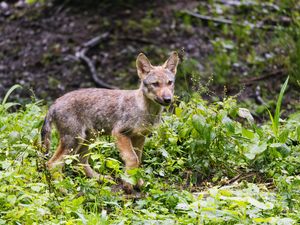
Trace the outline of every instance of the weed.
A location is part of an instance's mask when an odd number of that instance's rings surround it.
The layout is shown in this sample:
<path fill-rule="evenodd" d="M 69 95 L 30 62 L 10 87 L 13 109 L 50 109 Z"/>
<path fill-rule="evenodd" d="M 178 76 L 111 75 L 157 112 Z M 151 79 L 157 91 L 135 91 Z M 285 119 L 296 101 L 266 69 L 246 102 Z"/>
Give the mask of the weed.
<path fill-rule="evenodd" d="M 280 111 L 283 97 L 285 90 L 286 90 L 289 79 L 289 77 L 288 77 L 282 87 L 277 101 L 276 108 L 274 116 L 273 117 L 270 111 L 269 112 L 268 110 L 269 114 L 272 124 L 272 129 L 276 138 L 278 138 L 279 127 Z"/>
<path fill-rule="evenodd" d="M 44 160 L 40 155 L 38 149 L 39 130 L 46 110 L 37 103 L 30 103 L 13 112 L 2 110 L 0 116 L 0 224 L 7 224 L 139 224 L 251 224 L 258 223 L 281 224 L 296 224 L 299 220 L 299 172 L 300 168 L 299 153 L 300 130 L 299 113 L 295 113 L 283 122 L 278 130 L 278 139 L 274 138 L 273 124 L 256 125 L 246 109 L 240 109 L 235 99 L 230 96 L 221 101 L 210 104 L 194 94 L 189 102 L 181 102 L 174 109 L 174 114 L 167 113 L 163 115 L 163 122 L 146 142 L 142 168 L 133 172 L 135 180 L 143 176 L 145 183 L 140 195 L 126 197 L 116 183 L 108 180 L 100 185 L 96 180 L 86 178 L 81 171 L 81 167 L 76 162 L 76 155 L 66 158 L 66 169 L 63 173 L 55 171 L 50 177 L 43 166 Z M 94 168 L 104 175 L 109 175 L 117 180 L 124 176 L 121 162 L 117 152 L 109 137 L 101 137 L 88 144 L 92 151 L 91 162 Z M 280 104 L 286 85 L 283 85 L 278 102 L 277 113 L 272 120 L 279 118 Z M 276 189 L 268 189 L 269 185 L 274 185 Z M 8 104 L 6 97 L 2 105 Z M 74 167 L 69 172 L 68 167 Z M 270 184 L 270 179 L 275 181 Z"/>

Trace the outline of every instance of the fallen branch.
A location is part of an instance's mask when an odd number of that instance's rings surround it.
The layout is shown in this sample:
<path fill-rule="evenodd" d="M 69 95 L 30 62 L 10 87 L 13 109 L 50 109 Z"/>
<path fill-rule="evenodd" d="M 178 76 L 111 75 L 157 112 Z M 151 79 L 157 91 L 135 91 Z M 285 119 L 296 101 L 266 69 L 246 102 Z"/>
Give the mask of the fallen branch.
<path fill-rule="evenodd" d="M 187 10 L 183 10 L 182 12 L 189 15 L 203 20 L 216 22 L 217 23 L 228 24 L 233 25 L 244 26 L 242 27 L 250 26 L 252 28 L 258 28 L 269 29 L 272 27 L 268 27 L 245 22 L 242 23 L 223 18 L 217 18 L 210 16 L 203 15 L 193 12 Z"/>
<path fill-rule="evenodd" d="M 271 78 L 275 76 L 281 76 L 285 75 L 285 72 L 287 72 L 283 69 L 278 69 L 280 70 L 273 71 L 265 75 L 259 77 L 255 77 L 248 79 L 247 79 L 240 81 L 246 85 L 249 85 L 255 82 Z"/>
<path fill-rule="evenodd" d="M 109 35 L 109 33 L 107 32 L 90 40 L 82 45 L 83 47 L 81 50 L 75 53 L 75 57 L 78 59 L 79 59 L 85 63 L 89 69 L 91 73 L 92 78 L 95 83 L 98 87 L 110 89 L 118 89 L 118 88 L 112 85 L 108 84 L 99 78 L 95 67 L 93 63 L 86 55 L 87 51 L 98 44 L 103 40 L 107 39 Z"/>
<path fill-rule="evenodd" d="M 95 46 L 100 43 L 100 41 L 104 40 L 108 38 L 110 34 L 109 32 L 105 32 L 107 33 L 103 33 L 102 35 L 95 37 L 88 41 L 83 44 L 83 47 L 88 48 L 94 47 Z"/>
<path fill-rule="evenodd" d="M 272 3 L 263 3 L 259 2 L 259 3 L 252 1 L 245 1 L 229 0 L 217 0 L 217 2 L 219 2 L 225 5 L 232 6 L 252 6 L 267 7 L 275 10 L 278 11 L 280 10 L 279 6 L 276 5 Z"/>
<path fill-rule="evenodd" d="M 131 198 L 132 200 L 145 199 L 147 196 L 147 194 L 136 192 L 135 192 L 131 194 L 123 194 L 123 198 L 130 200 Z"/>
<path fill-rule="evenodd" d="M 157 45 L 160 44 L 155 41 L 149 39 L 143 38 L 139 38 L 124 36 L 123 38 L 122 36 L 117 38 L 121 40 L 130 41 L 137 42 L 143 44 L 148 44 Z"/>
<path fill-rule="evenodd" d="M 239 176 L 232 178 L 234 179 L 229 180 L 228 184 L 237 183 L 239 183 L 239 181 L 244 180 L 250 177 L 252 177 L 256 175 L 256 173 L 252 172 L 248 174 L 242 174 Z"/>

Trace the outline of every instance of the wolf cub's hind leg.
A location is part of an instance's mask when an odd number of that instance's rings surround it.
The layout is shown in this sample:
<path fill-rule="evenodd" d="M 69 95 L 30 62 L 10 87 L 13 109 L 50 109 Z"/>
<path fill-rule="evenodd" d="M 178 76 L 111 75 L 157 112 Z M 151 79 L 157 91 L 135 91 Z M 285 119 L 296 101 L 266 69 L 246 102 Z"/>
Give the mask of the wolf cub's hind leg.
<path fill-rule="evenodd" d="M 71 154 L 77 151 L 78 145 L 78 140 L 72 135 L 61 135 L 59 142 L 59 144 L 56 150 L 51 158 L 47 163 L 47 166 L 50 171 L 52 169 L 59 165 L 62 167 L 64 166 L 64 162 L 63 160 L 66 156 Z"/>
<path fill-rule="evenodd" d="M 60 139 L 60 140 L 57 148 L 50 160 L 47 162 L 47 166 L 49 170 L 50 170 L 60 165 L 62 168 L 64 165 L 64 164 L 63 160 L 64 156 L 68 155 L 70 151 L 67 147 L 63 138 Z"/>

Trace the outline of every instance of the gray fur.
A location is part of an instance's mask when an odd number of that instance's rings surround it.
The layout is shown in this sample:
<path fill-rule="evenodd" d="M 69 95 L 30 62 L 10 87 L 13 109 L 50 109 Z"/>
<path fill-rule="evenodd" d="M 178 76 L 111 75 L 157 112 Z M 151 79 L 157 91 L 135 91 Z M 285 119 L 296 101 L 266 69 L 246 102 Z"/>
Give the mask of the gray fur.
<path fill-rule="evenodd" d="M 70 92 L 57 99 L 49 109 L 44 122 L 41 133 L 43 145 L 48 151 L 50 147 L 51 127 L 51 123 L 55 124 L 60 136 L 60 144 L 55 153 L 49 161 L 48 164 L 49 169 L 53 168 L 57 163 L 61 163 L 64 156 L 73 152 L 79 153 L 81 163 L 85 164 L 84 168 L 87 176 L 99 178 L 98 174 L 92 170 L 88 163 L 88 149 L 83 145 L 84 141 L 90 139 L 94 133 L 100 132 L 101 133 L 115 136 L 117 140 L 117 144 L 127 169 L 138 167 L 140 163 L 145 136 L 151 132 L 151 128 L 160 121 L 162 106 L 170 104 L 167 100 L 173 99 L 175 74 L 170 71 L 176 71 L 178 60 L 177 53 L 173 53 L 163 66 L 152 66 L 144 54 L 140 54 L 137 59 L 137 66 L 138 74 L 142 81 L 139 89 L 135 90 L 113 90 L 92 88 L 79 90 Z M 132 188 L 127 184 L 128 188 Z"/>

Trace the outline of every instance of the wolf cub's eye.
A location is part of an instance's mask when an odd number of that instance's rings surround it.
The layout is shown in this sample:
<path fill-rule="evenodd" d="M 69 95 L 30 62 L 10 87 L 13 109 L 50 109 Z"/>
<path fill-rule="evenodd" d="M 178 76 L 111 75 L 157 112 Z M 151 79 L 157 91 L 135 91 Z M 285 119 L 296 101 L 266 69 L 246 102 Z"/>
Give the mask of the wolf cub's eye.
<path fill-rule="evenodd" d="M 166 83 L 169 85 L 172 85 L 173 83 L 174 82 L 170 80 Z"/>
<path fill-rule="evenodd" d="M 153 86 L 154 87 L 159 87 L 159 82 L 155 82 L 150 84 Z"/>

